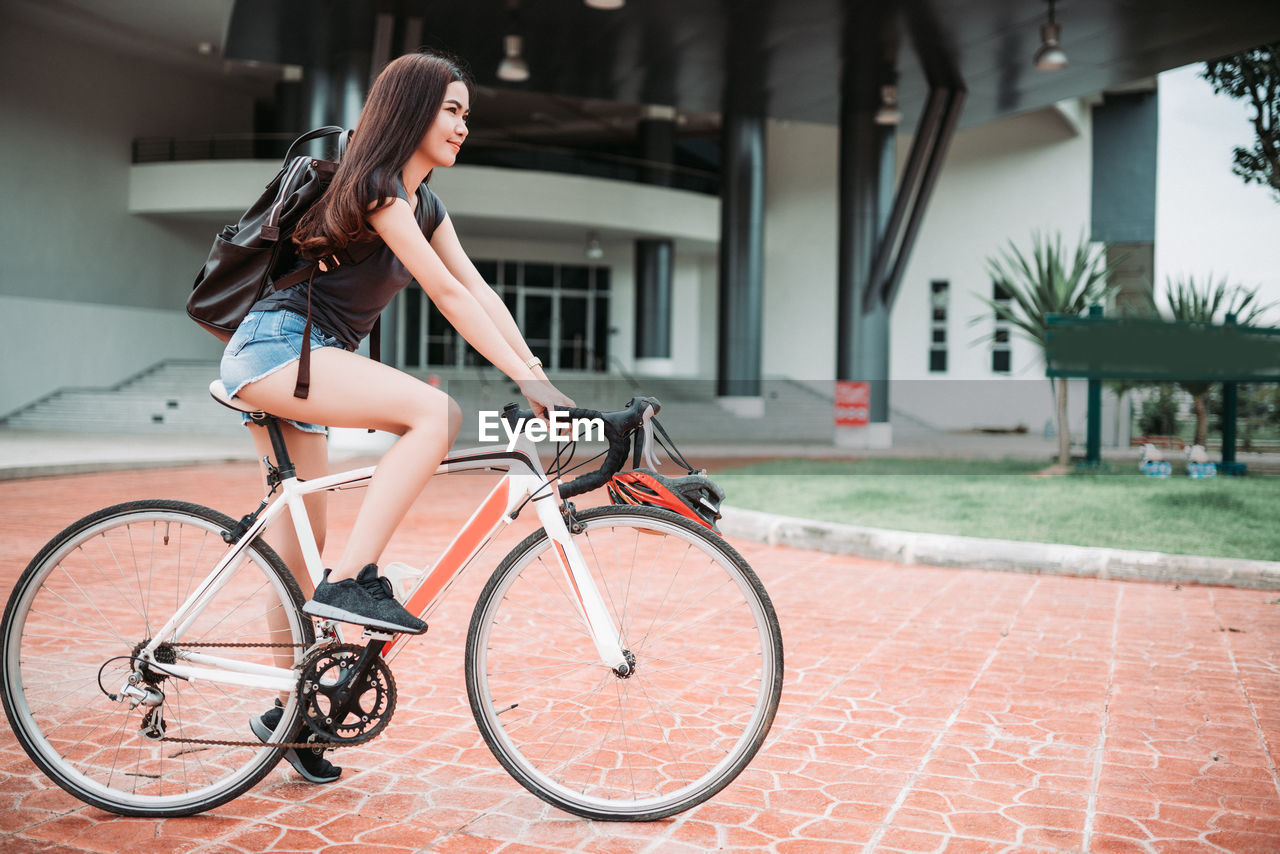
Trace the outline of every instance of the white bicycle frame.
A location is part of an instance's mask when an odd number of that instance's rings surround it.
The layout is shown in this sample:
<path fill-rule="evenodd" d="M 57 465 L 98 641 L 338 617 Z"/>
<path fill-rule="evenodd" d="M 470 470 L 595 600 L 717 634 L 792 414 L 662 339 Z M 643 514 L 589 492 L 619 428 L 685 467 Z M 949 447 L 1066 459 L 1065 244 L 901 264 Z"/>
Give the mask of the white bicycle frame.
<path fill-rule="evenodd" d="M 580 614 L 602 665 L 623 673 L 628 669 L 618 630 L 562 516 L 557 483 L 549 481 L 531 439 L 521 433 L 512 449 L 472 448 L 447 456 L 436 474 L 483 470 L 506 472 L 403 604 L 411 612 L 425 618 L 461 571 L 471 564 L 499 530 L 512 522 L 519 509 L 529 501 L 553 545 Z M 152 661 L 156 647 L 165 642 L 177 647 L 177 661 L 160 665 L 167 673 L 193 681 L 207 681 L 292 691 L 298 682 L 293 670 L 181 649 L 181 639 L 218 592 L 227 584 L 246 558 L 248 546 L 287 509 L 290 515 L 313 584 L 323 579 L 323 567 L 303 498 L 312 494 L 367 486 L 377 466 L 342 472 L 307 481 L 291 476 L 280 481 L 280 494 L 263 511 L 243 536 L 228 550 L 205 579 L 138 655 L 144 661 Z M 403 646 L 409 635 L 394 635 L 382 653 L 389 661 Z"/>

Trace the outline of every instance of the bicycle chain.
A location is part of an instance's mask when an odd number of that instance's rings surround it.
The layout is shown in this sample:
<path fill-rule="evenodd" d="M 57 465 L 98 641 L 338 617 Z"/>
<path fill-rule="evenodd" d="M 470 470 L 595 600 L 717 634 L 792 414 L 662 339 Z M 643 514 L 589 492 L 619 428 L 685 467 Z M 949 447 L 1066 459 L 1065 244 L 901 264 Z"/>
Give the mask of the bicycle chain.
<path fill-rule="evenodd" d="M 251 648 L 308 648 L 316 645 L 314 643 L 251 643 L 245 642 L 241 643 L 231 642 L 184 642 L 179 645 L 181 648 L 192 647 Z"/>
<path fill-rule="evenodd" d="M 310 648 L 317 644 L 275 643 L 255 643 L 211 642 L 201 643 L 183 642 L 182 647 L 256 648 Z M 267 744 L 259 740 L 243 741 L 173 737 L 167 735 L 158 740 L 162 742 L 216 746 L 230 746 L 261 747 Z M 355 746 L 363 743 L 379 733 L 375 733 L 367 738 L 357 738 L 341 744 L 325 744 L 324 749 L 328 750 Z M 292 742 L 271 745 L 281 749 L 314 749 L 316 744 L 309 742 Z M 302 730 L 309 729 L 304 720 Z"/>

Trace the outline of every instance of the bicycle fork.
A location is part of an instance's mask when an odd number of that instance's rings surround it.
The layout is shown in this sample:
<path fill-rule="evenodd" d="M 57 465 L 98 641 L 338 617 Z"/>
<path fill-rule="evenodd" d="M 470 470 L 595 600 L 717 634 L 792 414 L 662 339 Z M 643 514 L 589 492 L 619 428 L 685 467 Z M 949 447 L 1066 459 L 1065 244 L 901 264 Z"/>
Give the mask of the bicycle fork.
<path fill-rule="evenodd" d="M 634 659 L 629 650 L 624 648 L 618 627 L 615 623 L 577 545 L 572 538 L 559 509 L 559 501 L 552 495 L 545 499 L 534 499 L 533 504 L 539 519 L 551 542 L 553 551 L 567 581 L 575 605 L 594 644 L 601 662 L 612 669 L 617 676 L 626 677 L 632 674 Z"/>

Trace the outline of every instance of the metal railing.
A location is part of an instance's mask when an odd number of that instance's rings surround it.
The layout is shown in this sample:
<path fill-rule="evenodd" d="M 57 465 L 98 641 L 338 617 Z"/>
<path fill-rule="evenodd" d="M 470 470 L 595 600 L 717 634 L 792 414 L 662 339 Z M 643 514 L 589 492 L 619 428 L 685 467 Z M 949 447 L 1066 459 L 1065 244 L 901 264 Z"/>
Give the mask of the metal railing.
<path fill-rule="evenodd" d="M 663 186 L 710 195 L 719 195 L 721 177 L 717 171 L 656 162 L 630 156 L 559 146 L 546 146 L 473 136 L 464 148 L 459 164 L 553 172 Z M 136 164 L 162 162 L 239 159 L 282 159 L 296 133 L 262 133 L 258 134 L 223 134 L 192 138 L 146 137 L 135 139 L 132 145 L 132 162 Z"/>

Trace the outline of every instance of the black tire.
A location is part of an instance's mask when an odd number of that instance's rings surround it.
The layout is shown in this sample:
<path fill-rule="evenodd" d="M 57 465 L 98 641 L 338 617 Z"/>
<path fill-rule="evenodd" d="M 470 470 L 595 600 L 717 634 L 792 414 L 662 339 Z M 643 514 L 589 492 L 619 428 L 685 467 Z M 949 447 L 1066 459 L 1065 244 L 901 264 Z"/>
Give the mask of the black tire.
<path fill-rule="evenodd" d="M 480 595 L 471 620 L 465 655 L 465 674 L 471 708 L 485 742 L 505 769 L 531 793 L 567 812 L 594 819 L 628 821 L 660 819 L 691 808 L 722 790 L 745 768 L 763 744 L 776 712 L 782 687 L 783 657 L 779 625 L 767 593 L 745 560 L 719 536 L 670 511 L 646 507 L 599 507 L 578 513 L 583 530 L 574 537 L 635 663 L 632 675 L 620 677 L 599 662 L 548 536 L 539 529 L 505 557 Z"/>
<path fill-rule="evenodd" d="M 228 549 L 220 535 L 235 524 L 228 516 L 197 504 L 149 499 L 108 507 L 79 520 L 54 537 L 24 570 L 10 596 L 0 629 L 0 694 L 12 730 L 27 754 L 60 787 L 87 803 L 121 815 L 154 817 L 190 815 L 219 806 L 251 788 L 276 765 L 283 751 L 267 744 L 237 747 L 148 740 L 138 731 L 146 708 L 111 699 L 134 669 L 130 655 L 164 624 Z M 202 642 L 234 642 L 259 645 L 196 651 L 276 666 L 273 650 L 260 646 L 267 641 L 309 645 L 315 641 L 312 621 L 301 614 L 302 595 L 291 574 L 271 548 L 258 540 L 173 649 L 175 657 L 189 653 Z M 145 675 L 166 696 L 161 706 L 170 738 L 254 741 L 248 722 L 272 706 L 276 690 L 165 676 L 153 669 Z M 272 739 L 277 744 L 292 738 L 301 720 L 293 697 Z M 290 654 L 297 665 L 306 647 L 296 645 Z"/>

